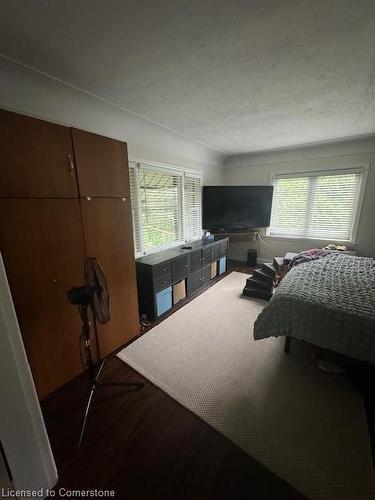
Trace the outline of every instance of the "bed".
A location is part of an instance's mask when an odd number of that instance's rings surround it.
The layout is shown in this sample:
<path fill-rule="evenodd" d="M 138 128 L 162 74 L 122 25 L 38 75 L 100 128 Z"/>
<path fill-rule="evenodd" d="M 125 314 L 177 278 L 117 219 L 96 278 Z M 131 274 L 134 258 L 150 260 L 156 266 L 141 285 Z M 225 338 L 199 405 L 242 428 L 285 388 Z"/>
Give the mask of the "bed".
<path fill-rule="evenodd" d="M 254 325 L 254 336 L 256 340 L 271 337 L 285 336 L 305 341 L 360 360 L 375 363 L 375 259 L 332 253 L 320 259 L 304 263 L 292 268 L 279 285 L 270 301 L 259 315 Z"/>

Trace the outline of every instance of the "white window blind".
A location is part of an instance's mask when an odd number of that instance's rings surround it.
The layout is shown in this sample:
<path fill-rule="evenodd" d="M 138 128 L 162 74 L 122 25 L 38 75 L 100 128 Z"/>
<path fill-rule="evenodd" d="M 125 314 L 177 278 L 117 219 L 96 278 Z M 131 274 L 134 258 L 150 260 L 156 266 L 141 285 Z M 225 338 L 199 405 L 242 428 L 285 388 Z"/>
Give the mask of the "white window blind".
<path fill-rule="evenodd" d="M 132 208 L 135 252 L 138 256 L 171 247 L 193 239 L 201 238 L 201 180 L 200 176 L 178 168 L 166 167 L 158 165 L 149 165 L 133 162 L 129 162 L 131 200 Z"/>
<path fill-rule="evenodd" d="M 143 245 L 142 241 L 142 237 L 141 220 L 139 206 L 138 176 L 137 164 L 129 161 L 129 172 L 130 188 L 131 202 L 133 225 L 133 231 L 135 254 L 141 254 Z"/>
<path fill-rule="evenodd" d="M 182 175 L 159 171 L 142 166 L 139 170 L 139 201 L 142 224 L 143 238 L 143 250 L 147 250 L 166 246 L 170 244 L 182 241 Z"/>
<path fill-rule="evenodd" d="M 200 178 L 186 174 L 184 178 L 184 239 L 188 241 L 200 238 L 202 233 L 201 224 L 201 182 Z"/>
<path fill-rule="evenodd" d="M 276 236 L 285 236 L 353 241 L 355 234 L 363 172 L 361 169 L 333 171 L 289 175 L 283 174 L 274 176 L 274 189 L 271 221 L 269 234 Z"/>

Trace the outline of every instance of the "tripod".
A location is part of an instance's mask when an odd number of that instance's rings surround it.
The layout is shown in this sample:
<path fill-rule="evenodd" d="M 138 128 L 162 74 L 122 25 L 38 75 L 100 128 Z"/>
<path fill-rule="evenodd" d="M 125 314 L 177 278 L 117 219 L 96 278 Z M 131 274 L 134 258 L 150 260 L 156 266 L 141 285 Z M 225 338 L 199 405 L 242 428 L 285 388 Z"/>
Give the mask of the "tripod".
<path fill-rule="evenodd" d="M 88 370 L 90 381 L 90 393 L 86 405 L 81 430 L 77 446 L 77 448 L 80 448 L 83 440 L 89 414 L 95 391 L 102 386 L 123 386 L 132 387 L 136 390 L 140 390 L 144 385 L 141 383 L 111 382 L 100 382 L 100 378 L 105 362 L 104 358 L 96 372 L 92 359 L 90 335 L 90 324 L 88 316 L 88 310 L 89 304 L 85 302 L 79 305 L 79 310 L 82 326 L 82 335 L 87 356 Z"/>

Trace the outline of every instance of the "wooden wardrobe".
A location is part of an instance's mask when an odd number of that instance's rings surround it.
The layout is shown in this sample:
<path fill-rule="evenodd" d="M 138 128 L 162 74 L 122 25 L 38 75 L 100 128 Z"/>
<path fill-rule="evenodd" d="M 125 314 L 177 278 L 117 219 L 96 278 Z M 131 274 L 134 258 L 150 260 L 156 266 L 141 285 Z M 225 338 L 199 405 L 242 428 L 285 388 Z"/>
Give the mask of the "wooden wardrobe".
<path fill-rule="evenodd" d="M 83 264 L 86 256 L 97 257 L 106 275 L 111 299 L 111 321 L 104 325 L 98 325 L 97 335 L 92 334 L 93 350 L 97 360 L 105 357 L 126 343 L 139 333 L 139 326 L 127 148 L 125 143 L 80 130 L 70 128 L 6 111 L 0 109 L 0 248 L 4 261 L 26 350 L 39 396 L 42 399 L 83 371 L 80 342 L 81 326 L 77 308 L 68 303 L 67 292 L 71 287 L 83 285 Z"/>

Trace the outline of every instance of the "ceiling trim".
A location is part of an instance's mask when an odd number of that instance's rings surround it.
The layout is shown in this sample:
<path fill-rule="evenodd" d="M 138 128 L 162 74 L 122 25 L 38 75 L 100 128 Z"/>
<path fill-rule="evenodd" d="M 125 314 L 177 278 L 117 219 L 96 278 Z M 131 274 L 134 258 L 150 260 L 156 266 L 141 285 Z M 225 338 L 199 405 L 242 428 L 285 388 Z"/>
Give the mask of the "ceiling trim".
<path fill-rule="evenodd" d="M 229 168 L 233 167 L 230 162 L 242 159 L 252 159 L 252 157 L 258 157 L 260 164 L 266 165 L 275 163 L 275 161 L 270 161 L 262 162 L 261 160 L 262 156 L 266 156 L 274 154 L 291 152 L 312 148 L 316 148 L 320 146 L 335 146 L 344 145 L 353 142 L 371 140 L 375 140 L 375 133 L 371 133 L 367 134 L 363 134 L 354 136 L 350 136 L 334 139 L 330 139 L 298 144 L 279 148 L 265 149 L 239 153 L 230 154 L 225 156 L 223 168 Z M 352 156 L 359 153 L 356 153 L 349 152 L 338 155 L 339 156 Z M 287 160 L 281 160 L 277 163 L 288 162 L 292 161 L 289 159 Z M 248 167 L 248 165 L 236 165 L 236 167 Z M 371 153 L 375 152 L 375 145 L 371 151 Z M 322 159 L 326 159 L 326 155 L 319 158 Z M 366 150 L 365 154 L 370 152 Z"/>
<path fill-rule="evenodd" d="M 190 136 L 177 131 L 167 126 L 155 121 L 136 112 L 112 102 L 80 87 L 52 75 L 20 61 L 0 52 L 0 57 L 11 62 L 41 75 L 89 96 L 115 108 L 128 113 L 138 118 L 169 131 L 192 142 L 200 145 L 222 154 L 225 155 L 229 155 L 229 153 L 225 151 Z"/>

